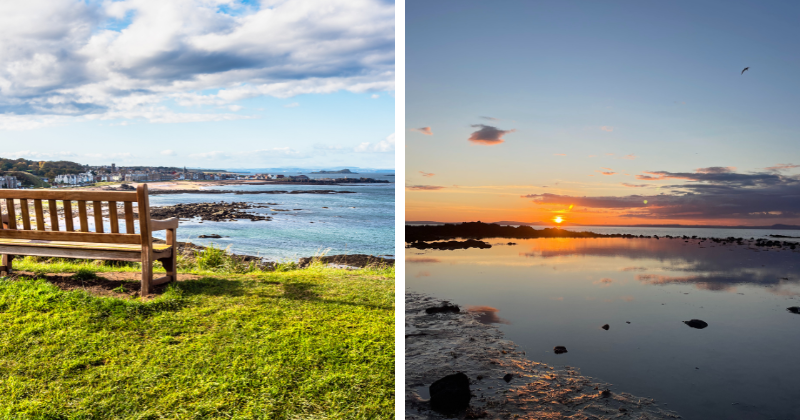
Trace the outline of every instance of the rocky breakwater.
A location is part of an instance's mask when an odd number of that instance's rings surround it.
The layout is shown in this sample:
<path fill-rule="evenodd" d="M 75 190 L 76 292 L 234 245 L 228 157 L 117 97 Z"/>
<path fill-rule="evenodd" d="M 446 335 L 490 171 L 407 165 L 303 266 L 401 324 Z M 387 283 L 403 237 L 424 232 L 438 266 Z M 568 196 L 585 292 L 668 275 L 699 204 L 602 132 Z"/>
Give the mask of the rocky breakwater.
<path fill-rule="evenodd" d="M 245 211 L 260 208 L 269 208 L 274 203 L 260 204 L 256 204 L 245 202 L 220 202 L 216 203 L 207 203 L 177 204 L 173 206 L 155 207 L 151 208 L 151 218 L 156 219 L 164 219 L 172 217 L 183 219 L 200 218 L 204 221 L 214 221 L 218 222 L 227 221 L 235 221 L 243 219 L 248 219 L 252 221 L 268 221 L 273 219 L 269 216 Z"/>

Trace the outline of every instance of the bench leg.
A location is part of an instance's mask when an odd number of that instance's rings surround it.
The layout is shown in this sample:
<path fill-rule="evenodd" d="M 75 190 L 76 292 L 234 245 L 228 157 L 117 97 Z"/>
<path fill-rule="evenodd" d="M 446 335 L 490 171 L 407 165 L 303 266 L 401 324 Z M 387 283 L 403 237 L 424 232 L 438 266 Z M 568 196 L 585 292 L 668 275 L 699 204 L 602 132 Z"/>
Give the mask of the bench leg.
<path fill-rule="evenodd" d="M 0 265 L 0 272 L 5 272 L 7 276 L 8 275 L 11 275 L 13 270 L 13 261 L 14 257 L 13 255 L 3 254 L 2 257 L 2 262 Z"/>
<path fill-rule="evenodd" d="M 143 255 L 148 253 L 143 253 L 142 264 L 142 273 L 141 288 L 140 295 L 143 297 L 150 294 L 150 290 L 153 277 L 153 262 L 148 255 Z"/>
<path fill-rule="evenodd" d="M 166 271 L 166 275 L 170 278 L 170 282 L 174 282 L 177 281 L 177 259 L 175 255 L 164 258 L 158 259 L 162 264 Z"/>

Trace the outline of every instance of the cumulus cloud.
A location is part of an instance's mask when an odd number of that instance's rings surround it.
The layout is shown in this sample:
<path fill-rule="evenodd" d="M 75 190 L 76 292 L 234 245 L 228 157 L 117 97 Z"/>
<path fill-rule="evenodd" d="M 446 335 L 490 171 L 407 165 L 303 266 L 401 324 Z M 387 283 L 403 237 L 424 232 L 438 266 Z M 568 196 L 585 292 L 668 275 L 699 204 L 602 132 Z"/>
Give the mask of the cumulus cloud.
<path fill-rule="evenodd" d="M 504 142 L 503 136 L 506 134 L 515 132 L 517 130 L 501 130 L 495 127 L 482 124 L 475 124 L 470 127 L 480 127 L 480 129 L 472 133 L 468 140 L 476 144 L 489 145 L 495 145 Z"/>
<path fill-rule="evenodd" d="M 539 204 L 573 205 L 589 208 L 619 210 L 621 217 L 710 220 L 717 219 L 748 219 L 793 220 L 800 219 L 800 175 L 789 176 L 768 172 L 740 173 L 730 168 L 713 167 L 698 169 L 694 172 L 678 173 L 663 171 L 653 171 L 636 177 L 645 180 L 680 180 L 686 183 L 662 186 L 663 192 L 657 195 L 641 195 L 582 197 L 551 194 L 532 194 L 524 196 Z M 647 185 L 622 184 L 633 187 L 642 187 Z"/>
<path fill-rule="evenodd" d="M 408 185 L 407 184 L 406 189 L 410 190 L 421 191 L 432 191 L 444 189 L 445 187 L 441 186 L 423 185 Z"/>
<path fill-rule="evenodd" d="M 416 131 L 426 135 L 432 135 L 431 127 L 429 126 L 427 127 L 415 128 L 409 129 L 412 131 Z"/>
<path fill-rule="evenodd" d="M 384 140 L 380 142 L 374 144 L 369 142 L 364 142 L 355 147 L 353 151 L 360 153 L 374 152 L 381 153 L 394 152 L 395 148 L 395 134 L 393 133 Z"/>
<path fill-rule="evenodd" d="M 432 173 L 428 173 L 423 171 L 419 171 L 420 174 L 424 177 L 432 177 L 436 174 Z"/>
<path fill-rule="evenodd" d="M 31 0 L 0 3 L 0 115 L 0 129 L 32 129 L 90 116 L 100 119 L 143 118 L 151 122 L 179 122 L 208 121 L 207 116 L 148 118 L 147 113 L 161 113 L 163 107 L 174 103 L 181 107 L 236 106 L 233 102 L 258 96 L 287 98 L 301 94 L 347 91 L 359 93 L 391 91 L 394 87 L 394 4 L 378 0 L 329 0 L 320 8 L 315 0 L 276 1 L 250 6 L 226 0 L 183 0 L 179 1 L 131 0 L 92 2 L 77 0 Z M 32 119 L 7 117 L 36 116 Z"/>

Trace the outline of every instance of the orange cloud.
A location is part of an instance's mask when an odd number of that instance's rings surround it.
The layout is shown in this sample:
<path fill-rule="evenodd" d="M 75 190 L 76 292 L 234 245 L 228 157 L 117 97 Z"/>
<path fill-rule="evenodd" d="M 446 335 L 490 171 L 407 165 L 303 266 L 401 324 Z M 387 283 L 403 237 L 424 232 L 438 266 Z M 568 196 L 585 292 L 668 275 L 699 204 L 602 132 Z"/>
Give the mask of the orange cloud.
<path fill-rule="evenodd" d="M 595 171 L 605 175 L 612 175 L 616 174 L 616 172 L 610 171 Z"/>
<path fill-rule="evenodd" d="M 791 169 L 800 168 L 800 165 L 790 164 L 792 163 L 789 163 L 785 164 L 777 164 L 773 166 L 764 168 L 766 170 L 772 172 L 778 172 Z"/>
<path fill-rule="evenodd" d="M 613 127 L 609 126 L 602 126 L 601 125 L 600 130 L 608 132 L 613 132 Z"/>
<path fill-rule="evenodd" d="M 438 190 L 446 188 L 442 186 L 422 185 L 410 185 L 405 188 L 409 190 L 422 191 L 433 191 Z"/>
<path fill-rule="evenodd" d="M 567 155 L 562 153 L 560 154 L 554 154 L 554 156 L 565 156 Z"/>
<path fill-rule="evenodd" d="M 480 127 L 480 129 L 472 133 L 468 140 L 474 143 L 485 145 L 496 145 L 504 142 L 503 136 L 506 134 L 515 132 L 517 130 L 501 130 L 495 127 L 482 124 L 475 124 L 471 127 Z"/>
<path fill-rule="evenodd" d="M 625 159 L 632 160 L 637 158 L 638 157 L 632 154 L 628 154 L 630 155 L 627 155 L 620 158 Z"/>
<path fill-rule="evenodd" d="M 428 173 L 423 171 L 419 171 L 420 175 L 421 173 L 423 177 L 432 177 L 436 174 L 432 173 Z"/>
<path fill-rule="evenodd" d="M 426 135 L 432 135 L 431 127 L 429 125 L 428 127 L 416 128 L 408 129 L 411 131 L 416 131 Z"/>

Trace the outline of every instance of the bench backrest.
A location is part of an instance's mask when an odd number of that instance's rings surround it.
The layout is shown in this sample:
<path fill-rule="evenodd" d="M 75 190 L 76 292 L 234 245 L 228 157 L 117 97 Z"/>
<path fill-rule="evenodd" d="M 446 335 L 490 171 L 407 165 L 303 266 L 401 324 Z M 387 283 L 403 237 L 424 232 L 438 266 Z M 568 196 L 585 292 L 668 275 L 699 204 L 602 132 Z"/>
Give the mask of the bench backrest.
<path fill-rule="evenodd" d="M 0 238 L 82 242 L 133 244 L 149 244 L 151 236 L 148 193 L 147 184 L 138 185 L 136 192 L 112 191 L 43 190 L 0 189 L 0 200 L 5 206 L 0 225 Z M 110 222 L 110 232 L 106 232 L 103 222 L 103 207 L 108 210 Z M 139 233 L 135 232 L 133 204 L 137 203 L 139 219 Z M 94 231 L 90 231 L 87 206 L 93 206 Z M 63 226 L 59 221 L 58 201 L 62 202 Z M 45 201 L 49 212 L 49 227 L 44 215 Z M 15 204 L 19 204 L 21 214 L 17 214 Z M 118 211 L 118 204 L 122 204 L 122 215 Z M 76 215 L 79 223 L 75 226 Z M 22 221 L 16 220 L 19 215 Z M 123 225 L 121 230 L 120 224 L 121 220 Z"/>

